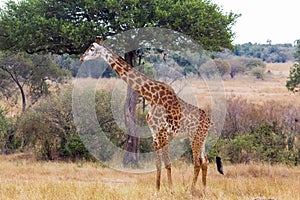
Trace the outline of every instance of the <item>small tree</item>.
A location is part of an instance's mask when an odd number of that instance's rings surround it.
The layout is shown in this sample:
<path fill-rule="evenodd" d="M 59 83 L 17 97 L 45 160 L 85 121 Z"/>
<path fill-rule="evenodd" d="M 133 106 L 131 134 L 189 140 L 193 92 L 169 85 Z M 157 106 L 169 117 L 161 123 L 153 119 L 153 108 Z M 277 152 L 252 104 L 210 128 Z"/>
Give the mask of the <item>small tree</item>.
<path fill-rule="evenodd" d="M 32 102 L 36 102 L 40 97 L 48 94 L 49 84 L 47 84 L 47 81 L 58 81 L 62 80 L 62 77 L 66 77 L 67 73 L 66 71 L 62 70 L 56 65 L 46 56 L 35 55 L 31 55 L 20 53 L 2 52 L 0 55 L 0 76 L 2 79 L 0 83 L 3 89 L 0 92 L 3 95 L 7 96 L 12 96 L 15 91 L 19 91 L 21 95 L 22 101 L 22 112 L 24 112 L 26 108 L 27 104 L 27 94 L 31 97 Z M 26 93 L 25 88 L 30 88 L 29 93 Z"/>
<path fill-rule="evenodd" d="M 297 49 L 295 55 L 295 57 L 298 62 L 296 63 L 291 67 L 288 79 L 286 83 L 286 86 L 289 91 L 295 91 L 295 90 L 300 83 L 300 67 L 299 63 L 300 59 L 300 39 L 296 41 L 297 43 Z"/>
<path fill-rule="evenodd" d="M 295 91 L 295 90 L 300 83 L 300 67 L 299 63 L 296 63 L 291 67 L 288 79 L 286 83 L 286 86 L 289 91 Z"/>

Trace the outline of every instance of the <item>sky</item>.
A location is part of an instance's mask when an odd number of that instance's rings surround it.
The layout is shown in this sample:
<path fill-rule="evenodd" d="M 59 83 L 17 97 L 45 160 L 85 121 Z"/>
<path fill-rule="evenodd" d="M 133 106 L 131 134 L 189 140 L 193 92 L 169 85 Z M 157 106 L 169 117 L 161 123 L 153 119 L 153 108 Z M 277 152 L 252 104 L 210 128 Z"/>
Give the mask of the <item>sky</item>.
<path fill-rule="evenodd" d="M 211 1 L 222 7 L 224 13 L 231 11 L 238 14 L 242 14 L 242 16 L 237 19 L 237 22 L 234 26 L 232 30 L 237 34 L 234 40 L 234 44 L 240 44 L 249 42 L 256 43 L 265 44 L 267 40 L 271 40 L 272 44 L 285 43 L 291 43 L 293 44 L 296 39 L 300 39 L 300 21 L 299 23 L 300 15 L 300 0 L 228 0 L 213 0 Z"/>
<path fill-rule="evenodd" d="M 229 0 L 210 0 L 221 7 L 222 7 L 224 13 L 232 11 L 237 14 L 242 14 L 242 16 L 238 18 L 236 23 L 232 29 L 236 35 L 233 42 L 235 44 L 241 44 L 250 42 L 263 44 L 267 43 L 267 40 L 271 40 L 272 44 L 285 43 L 291 43 L 293 44 L 296 39 L 300 39 L 300 22 L 298 21 L 300 18 L 300 4 L 299 0 Z M 6 0 L 0 0 L 0 6 L 2 6 Z"/>

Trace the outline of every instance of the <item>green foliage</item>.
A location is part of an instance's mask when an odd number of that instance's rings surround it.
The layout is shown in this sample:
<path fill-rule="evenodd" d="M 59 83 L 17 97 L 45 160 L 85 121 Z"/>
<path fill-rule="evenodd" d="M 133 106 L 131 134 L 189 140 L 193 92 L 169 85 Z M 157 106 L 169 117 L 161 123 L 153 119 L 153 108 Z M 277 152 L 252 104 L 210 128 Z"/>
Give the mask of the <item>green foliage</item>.
<path fill-rule="evenodd" d="M 297 40 L 296 41 L 296 51 L 294 55 L 294 56 L 296 60 L 296 61 L 300 62 L 300 39 L 299 39 Z"/>
<path fill-rule="evenodd" d="M 300 81 L 300 67 L 299 63 L 296 63 L 291 67 L 288 79 L 286 83 L 286 86 L 288 90 L 293 91 L 297 88 L 298 85 L 299 87 Z"/>
<path fill-rule="evenodd" d="M 33 0 L 24 0 L 17 3 L 13 1 L 9 1 L 1 12 L 1 30 L 6 30 L 1 33 L 0 39 L 1 49 L 8 49 L 15 51 L 23 50 L 29 53 L 40 52 L 51 52 L 59 54 L 68 53 L 77 53 L 82 52 L 82 40 L 86 43 L 96 36 L 95 35 L 104 33 L 103 26 L 99 25 L 99 20 L 93 21 L 95 20 L 88 19 L 88 13 L 85 18 L 83 10 L 85 6 L 83 1 L 70 2 L 49 0 L 45 1 Z M 93 12 L 90 13 L 93 17 Z M 83 13 L 81 14 L 81 8 Z"/>
<path fill-rule="evenodd" d="M 258 79 L 262 79 L 263 81 L 264 77 L 264 72 L 266 71 L 262 68 L 258 67 L 255 67 L 251 69 L 251 74 L 257 78 Z"/>
<path fill-rule="evenodd" d="M 68 134 L 63 138 L 62 138 L 60 146 L 60 156 L 61 156 L 68 159 L 83 159 L 92 160 L 93 158 L 90 154 L 88 150 L 87 150 L 78 134 Z"/>
<path fill-rule="evenodd" d="M 0 49 L 16 51 L 22 50 L 29 53 L 40 52 L 51 52 L 57 54 L 78 54 L 83 52 L 86 47 L 96 35 L 111 36 L 117 33 L 136 28 L 149 27 L 162 27 L 174 30 L 190 36 L 202 44 L 205 49 L 218 51 L 224 48 L 232 48 L 231 42 L 234 35 L 231 29 L 239 15 L 233 13 L 223 14 L 221 9 L 216 5 L 208 1 L 198 0 L 187 1 L 159 0 L 138 1 L 134 0 L 124 1 L 111 0 L 107 1 L 95 1 L 77 0 L 73 1 L 51 0 L 40 1 L 38 0 L 23 0 L 17 3 L 10 0 L 0 12 L 0 28 L 2 31 L 0 35 Z"/>
<path fill-rule="evenodd" d="M 289 155 L 290 153 L 289 149 L 286 148 L 286 136 L 280 132 L 276 126 L 277 125 L 263 124 L 259 127 L 255 128 L 252 132 L 255 138 L 255 142 L 256 143 L 252 144 L 255 148 L 257 153 L 258 153 L 257 157 L 262 161 L 264 161 L 272 163 L 276 163 L 285 162 L 289 161 L 290 157 Z"/>
<path fill-rule="evenodd" d="M 238 56 L 251 57 L 260 59 L 265 62 L 270 63 L 282 63 L 295 60 L 294 59 L 293 54 L 295 49 L 292 44 L 273 44 L 275 45 L 269 44 L 260 44 L 254 43 L 256 44 L 248 43 L 244 43 L 246 44 L 241 44 L 235 45 L 235 49 L 233 53 L 234 55 Z"/>
<path fill-rule="evenodd" d="M 0 106 L 0 132 L 2 136 L 7 129 L 8 129 L 9 123 L 9 122 L 6 116 L 7 114 L 7 110 Z"/>
<path fill-rule="evenodd" d="M 266 64 L 260 59 L 250 58 L 249 59 L 245 58 L 243 59 L 242 60 L 242 61 L 247 69 L 249 70 L 253 70 L 251 69 L 258 67 L 264 69 L 266 68 Z"/>
<path fill-rule="evenodd" d="M 7 110 L 4 108 L 0 106 L 0 144 L 2 148 L 2 153 L 6 153 L 7 149 L 8 148 L 4 146 L 8 144 L 6 144 L 10 134 L 10 130 L 12 129 L 12 124 L 10 119 L 6 116 L 7 114 Z"/>
<path fill-rule="evenodd" d="M 0 83 L 3 88 L 0 92 L 3 96 L 9 97 L 13 96 L 17 89 L 20 93 L 22 98 L 22 111 L 24 112 L 26 108 L 27 102 L 27 96 L 30 96 L 31 103 L 35 103 L 41 97 L 49 94 L 49 82 L 61 82 L 68 77 L 68 72 L 59 68 L 59 67 L 52 62 L 48 56 L 33 55 L 29 55 L 24 53 L 19 53 L 15 54 L 10 52 L 1 52 L 0 57 L 0 76 L 3 78 Z M 29 92 L 25 92 L 25 88 L 29 88 Z"/>
<path fill-rule="evenodd" d="M 274 163 L 282 163 L 297 164 L 299 159 L 299 150 L 300 144 L 297 138 L 299 137 L 300 127 L 298 120 L 300 111 L 299 105 L 283 105 L 272 101 L 259 105 L 251 103 L 244 99 L 237 97 L 228 99 L 227 104 L 227 114 L 221 137 L 212 152 L 212 156 L 217 154 L 231 162 L 243 162 L 260 161 Z"/>
<path fill-rule="evenodd" d="M 246 68 L 243 64 L 241 59 L 239 58 L 235 58 L 227 60 L 228 64 L 229 62 L 230 68 L 230 73 L 229 73 L 231 78 L 234 78 L 237 74 L 241 74 L 245 73 L 246 69 Z"/>
<path fill-rule="evenodd" d="M 225 151 L 227 154 L 225 158 L 229 159 L 231 163 L 236 163 L 249 162 L 250 160 L 255 161 L 257 161 L 257 159 L 255 155 L 255 146 L 253 146 L 255 143 L 254 139 L 254 135 L 247 134 L 245 135 L 238 135 L 231 140 L 224 142 L 227 145 L 225 146 L 226 150 Z"/>
<path fill-rule="evenodd" d="M 219 72 L 222 77 L 230 72 L 230 65 L 225 61 L 219 59 L 215 59 L 214 61 L 218 70 L 219 70 Z"/>
<path fill-rule="evenodd" d="M 297 62 L 291 67 L 288 79 L 286 83 L 286 86 L 288 90 L 293 91 L 299 86 L 300 82 L 300 67 L 299 62 Z M 297 40 L 297 49 L 295 55 L 296 60 L 299 61 L 300 61 L 300 40 Z"/>
<path fill-rule="evenodd" d="M 66 88 L 57 94 L 53 94 L 49 97 L 45 98 L 32 108 L 27 111 L 22 115 L 19 123 L 18 124 L 18 130 L 23 138 L 23 142 L 22 146 L 23 150 L 34 150 L 37 156 L 43 159 L 47 159 L 51 160 L 60 158 L 76 160 L 77 159 L 82 159 L 91 160 L 93 158 L 83 144 L 81 139 L 77 133 L 76 128 L 73 122 L 72 103 L 72 88 Z"/>
<path fill-rule="evenodd" d="M 164 1 L 159 1 L 157 13 L 158 18 L 159 22 L 159 26 L 169 28 L 183 33 L 190 36 L 203 45 L 205 49 L 219 51 L 220 47 L 232 49 L 232 46 L 228 39 L 233 37 L 234 33 L 230 30 L 235 21 L 239 16 L 231 12 L 226 15 L 222 14 L 221 10 L 218 6 L 207 1 L 191 0 L 193 1 L 179 1 L 168 0 Z"/>
<path fill-rule="evenodd" d="M 148 62 L 147 62 L 143 64 L 143 73 L 148 77 L 150 77 L 154 79 L 156 78 L 156 72 L 154 67 L 153 64 L 152 64 Z"/>
<path fill-rule="evenodd" d="M 47 159 L 55 159 L 61 156 L 65 156 L 60 152 L 65 153 L 64 149 L 68 149 L 60 145 L 68 145 L 73 141 L 71 141 L 76 133 L 75 128 L 73 124 L 73 118 L 71 110 L 72 110 L 71 95 L 72 89 L 63 90 L 63 91 L 57 95 L 53 95 L 43 99 L 41 102 L 34 107 L 23 114 L 18 125 L 18 129 L 22 136 L 24 141 L 23 146 L 24 149 L 34 149 L 38 156 Z"/>
<path fill-rule="evenodd" d="M 232 163 L 243 163 L 256 162 L 279 163 L 296 164 L 298 155 L 291 149 L 287 148 L 286 140 L 286 136 L 279 131 L 277 126 L 268 124 L 263 122 L 261 125 L 253 129 L 250 133 L 242 134 L 238 134 L 232 139 L 220 139 L 217 145 L 220 149 L 219 148 L 219 153 L 224 159 L 229 161 Z"/>
<path fill-rule="evenodd" d="M 260 59 L 254 58 L 240 57 L 236 57 L 234 58 L 226 59 L 222 62 L 226 62 L 230 66 L 229 73 L 230 77 L 233 78 L 238 74 L 242 74 L 252 75 L 256 77 L 258 79 L 263 79 L 265 74 L 266 64 Z"/>

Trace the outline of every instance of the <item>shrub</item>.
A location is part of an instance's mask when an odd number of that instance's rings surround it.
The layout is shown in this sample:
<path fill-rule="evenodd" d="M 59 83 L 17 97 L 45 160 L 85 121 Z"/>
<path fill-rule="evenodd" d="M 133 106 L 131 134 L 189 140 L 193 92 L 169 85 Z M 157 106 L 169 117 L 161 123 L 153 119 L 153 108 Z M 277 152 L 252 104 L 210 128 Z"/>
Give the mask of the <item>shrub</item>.
<path fill-rule="evenodd" d="M 31 109 L 30 109 L 25 113 L 22 116 L 18 125 L 18 129 L 21 134 L 23 138 L 23 146 L 24 150 L 33 148 L 37 155 L 42 158 L 51 160 L 62 156 L 61 153 L 62 144 L 66 144 L 63 141 L 76 134 L 75 125 L 74 127 L 73 121 L 71 97 L 72 92 L 71 88 L 68 88 L 55 95 L 50 96 L 44 99 Z"/>
<path fill-rule="evenodd" d="M 227 113 L 225 122 L 220 141 L 216 146 L 214 150 L 214 154 L 220 153 L 223 157 L 232 162 L 247 162 L 247 160 L 258 161 L 262 161 L 274 163 L 280 162 L 297 164 L 299 159 L 299 150 L 300 144 L 297 133 L 300 133 L 300 127 L 298 119 L 300 118 L 300 106 L 291 104 L 289 105 L 285 105 L 272 101 L 266 102 L 263 104 L 253 104 L 242 98 L 238 97 L 232 97 L 227 102 Z"/>
<path fill-rule="evenodd" d="M 4 154 L 9 153 L 10 150 L 13 150 L 18 147 L 18 142 L 17 138 L 14 138 L 14 125 L 11 119 L 7 117 L 7 109 L 4 108 L 0 106 L 0 143 L 2 148 L 1 151 Z"/>
<path fill-rule="evenodd" d="M 217 59 L 214 60 L 214 61 L 218 70 L 219 70 L 219 72 L 222 77 L 227 74 L 229 74 L 230 70 L 230 64 L 229 66 L 228 62 Z"/>
<path fill-rule="evenodd" d="M 251 69 L 251 74 L 254 76 L 258 79 L 259 79 L 263 80 L 264 78 L 264 72 L 265 70 L 263 68 L 259 67 L 255 67 Z"/>

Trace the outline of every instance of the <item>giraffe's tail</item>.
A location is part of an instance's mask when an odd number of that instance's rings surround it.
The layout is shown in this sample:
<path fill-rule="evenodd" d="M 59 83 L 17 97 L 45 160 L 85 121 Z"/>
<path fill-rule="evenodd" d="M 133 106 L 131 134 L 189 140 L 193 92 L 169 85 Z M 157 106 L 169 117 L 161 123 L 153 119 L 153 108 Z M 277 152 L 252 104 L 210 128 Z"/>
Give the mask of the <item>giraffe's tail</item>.
<path fill-rule="evenodd" d="M 216 159 L 217 169 L 220 174 L 224 175 L 223 168 L 223 166 L 221 158 L 222 157 L 216 156 Z"/>

